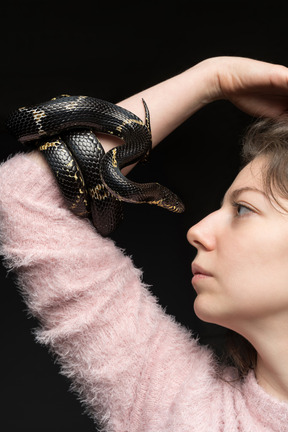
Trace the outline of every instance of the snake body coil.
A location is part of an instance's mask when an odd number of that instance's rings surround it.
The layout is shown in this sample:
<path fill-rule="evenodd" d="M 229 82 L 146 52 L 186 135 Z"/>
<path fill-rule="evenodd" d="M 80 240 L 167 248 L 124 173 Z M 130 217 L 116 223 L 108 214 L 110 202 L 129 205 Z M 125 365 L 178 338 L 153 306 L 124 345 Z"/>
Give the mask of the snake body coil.
<path fill-rule="evenodd" d="M 128 179 L 120 172 L 122 168 L 145 158 L 151 148 L 151 137 L 149 112 L 146 104 L 143 99 L 145 111 L 145 123 L 130 111 L 109 102 L 86 96 L 62 96 L 32 107 L 24 107 L 12 112 L 7 122 L 7 127 L 21 143 L 34 143 L 44 155 L 55 174 L 61 189 L 68 203 L 70 209 L 79 216 L 86 216 L 91 215 L 94 226 L 104 236 L 110 234 L 116 227 L 122 217 L 122 201 L 137 203 L 145 203 L 154 204 L 168 209 L 175 212 L 181 212 L 185 209 L 179 198 L 168 189 L 157 183 L 138 184 Z M 93 132 L 99 132 L 116 136 L 124 140 L 124 145 L 113 148 L 105 154 L 101 144 Z"/>

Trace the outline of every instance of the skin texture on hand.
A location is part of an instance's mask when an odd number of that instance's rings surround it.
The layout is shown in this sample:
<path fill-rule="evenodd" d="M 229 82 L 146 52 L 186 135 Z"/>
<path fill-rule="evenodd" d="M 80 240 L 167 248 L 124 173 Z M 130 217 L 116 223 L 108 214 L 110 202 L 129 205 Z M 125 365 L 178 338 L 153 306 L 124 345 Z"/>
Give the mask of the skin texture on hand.
<path fill-rule="evenodd" d="M 217 69 L 215 77 L 215 100 L 220 99 L 226 99 L 243 111 L 253 116 L 262 116 L 273 117 L 287 114 L 288 100 L 288 69 L 284 66 L 241 57 L 217 57 L 206 60 L 212 66 L 214 62 Z"/>

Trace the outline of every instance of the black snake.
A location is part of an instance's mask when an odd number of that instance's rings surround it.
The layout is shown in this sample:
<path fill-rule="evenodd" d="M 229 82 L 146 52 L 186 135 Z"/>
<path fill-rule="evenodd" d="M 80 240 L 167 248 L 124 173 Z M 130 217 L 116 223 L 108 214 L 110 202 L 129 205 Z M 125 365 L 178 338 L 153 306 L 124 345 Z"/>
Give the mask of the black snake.
<path fill-rule="evenodd" d="M 122 168 L 145 158 L 150 151 L 152 141 L 151 136 L 149 111 L 144 99 L 145 117 L 145 122 L 129 111 L 112 103 L 91 97 L 85 96 L 68 96 L 64 95 L 34 106 L 20 108 L 11 113 L 7 121 L 7 127 L 16 138 L 22 143 L 36 146 L 44 155 L 56 176 L 57 180 L 70 209 L 78 216 L 91 217 L 93 224 L 101 235 L 107 236 L 115 229 L 122 217 L 122 201 L 136 203 L 147 203 L 156 205 L 178 213 L 184 211 L 184 206 L 180 199 L 171 191 L 158 183 L 148 183 L 140 184 L 127 179 L 121 172 Z M 99 132 L 116 136 L 123 140 L 124 144 L 112 149 L 105 154 L 101 144 L 93 132 Z"/>

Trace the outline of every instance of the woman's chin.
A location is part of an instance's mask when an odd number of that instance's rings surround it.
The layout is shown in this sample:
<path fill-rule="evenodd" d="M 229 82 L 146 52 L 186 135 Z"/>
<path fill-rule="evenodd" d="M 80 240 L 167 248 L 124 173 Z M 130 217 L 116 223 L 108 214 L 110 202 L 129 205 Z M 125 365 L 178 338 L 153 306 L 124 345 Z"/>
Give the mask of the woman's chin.
<path fill-rule="evenodd" d="M 227 327 L 227 323 L 231 320 L 227 317 L 223 308 L 218 308 L 215 303 L 215 298 L 214 301 L 205 295 L 201 294 L 196 297 L 194 304 L 194 311 L 196 315 L 201 321 L 222 326 Z"/>

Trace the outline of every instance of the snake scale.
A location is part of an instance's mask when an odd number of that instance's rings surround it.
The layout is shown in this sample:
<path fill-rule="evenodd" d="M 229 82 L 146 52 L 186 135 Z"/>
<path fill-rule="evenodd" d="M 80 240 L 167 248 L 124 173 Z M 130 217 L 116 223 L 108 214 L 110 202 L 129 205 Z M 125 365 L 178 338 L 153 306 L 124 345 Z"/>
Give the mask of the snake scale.
<path fill-rule="evenodd" d="M 154 204 L 174 212 L 180 213 L 184 211 L 184 205 L 177 195 L 158 183 L 137 183 L 130 180 L 123 175 L 121 169 L 128 165 L 144 159 L 150 151 L 152 142 L 149 111 L 144 99 L 145 122 L 131 112 L 110 102 L 87 96 L 72 96 L 64 95 L 33 106 L 20 108 L 12 112 L 7 120 L 7 126 L 10 131 L 20 142 L 39 149 L 45 157 L 55 175 L 70 210 L 77 215 L 91 218 L 93 224 L 99 233 L 104 236 L 109 235 L 116 228 L 123 216 L 122 202 Z M 96 136 L 95 132 L 113 135 L 123 139 L 123 145 L 118 146 L 105 153 L 99 140 Z"/>

